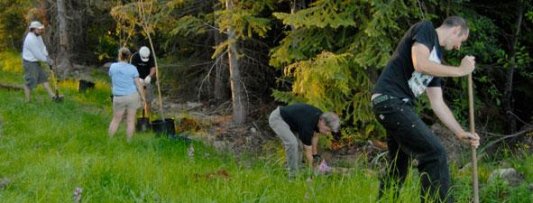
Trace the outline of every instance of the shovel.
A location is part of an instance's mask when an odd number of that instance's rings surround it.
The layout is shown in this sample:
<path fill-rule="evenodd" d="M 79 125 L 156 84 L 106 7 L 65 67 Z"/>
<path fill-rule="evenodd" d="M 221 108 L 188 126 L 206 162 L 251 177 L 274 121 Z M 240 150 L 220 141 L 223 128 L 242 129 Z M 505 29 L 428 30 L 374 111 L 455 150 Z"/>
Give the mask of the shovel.
<path fill-rule="evenodd" d="M 477 162 L 477 152 L 475 147 L 471 147 L 472 159 L 472 178 L 473 196 L 474 194 L 473 201 L 475 203 L 479 203 L 479 187 L 478 183 Z M 472 74 L 468 74 L 468 85 L 469 107 L 469 117 L 470 129 L 471 133 L 475 133 L 474 108 L 473 84 Z"/>
<path fill-rule="evenodd" d="M 51 76 L 53 81 L 55 92 L 55 96 L 52 98 L 54 102 L 58 103 L 63 101 L 63 96 L 59 95 L 57 80 L 55 76 L 55 72 L 52 66 L 50 64 L 49 67 L 51 71 Z"/>
<path fill-rule="evenodd" d="M 142 116 L 141 118 L 137 118 L 137 131 L 144 132 L 145 132 L 150 129 L 150 121 L 148 117 L 146 117 L 147 111 L 147 105 L 145 101 L 144 103 L 142 114 Z"/>

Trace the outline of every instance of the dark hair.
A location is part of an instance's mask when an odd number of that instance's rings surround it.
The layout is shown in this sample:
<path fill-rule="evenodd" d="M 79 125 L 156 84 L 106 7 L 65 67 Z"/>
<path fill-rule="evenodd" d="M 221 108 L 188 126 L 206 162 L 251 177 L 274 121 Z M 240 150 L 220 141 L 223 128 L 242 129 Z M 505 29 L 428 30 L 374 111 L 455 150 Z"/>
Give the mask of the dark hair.
<path fill-rule="evenodd" d="M 443 21 L 442 26 L 449 27 L 453 27 L 460 26 L 461 30 L 460 36 L 466 33 L 468 33 L 469 29 L 466 21 L 464 18 L 457 16 L 451 16 L 449 17 L 448 17 Z"/>
<path fill-rule="evenodd" d="M 131 53 L 129 49 L 125 47 L 123 47 L 119 49 L 118 58 L 119 61 L 128 61 L 130 57 Z"/>

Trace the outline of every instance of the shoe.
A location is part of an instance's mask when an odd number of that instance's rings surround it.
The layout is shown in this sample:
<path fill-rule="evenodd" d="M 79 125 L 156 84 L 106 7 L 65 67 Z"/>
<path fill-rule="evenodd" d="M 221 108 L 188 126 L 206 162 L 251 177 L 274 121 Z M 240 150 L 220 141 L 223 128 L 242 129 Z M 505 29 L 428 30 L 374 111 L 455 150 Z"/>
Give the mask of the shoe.
<path fill-rule="evenodd" d="M 62 102 L 64 98 L 64 96 L 62 95 L 56 95 L 58 96 L 53 96 L 52 99 L 54 102 Z"/>

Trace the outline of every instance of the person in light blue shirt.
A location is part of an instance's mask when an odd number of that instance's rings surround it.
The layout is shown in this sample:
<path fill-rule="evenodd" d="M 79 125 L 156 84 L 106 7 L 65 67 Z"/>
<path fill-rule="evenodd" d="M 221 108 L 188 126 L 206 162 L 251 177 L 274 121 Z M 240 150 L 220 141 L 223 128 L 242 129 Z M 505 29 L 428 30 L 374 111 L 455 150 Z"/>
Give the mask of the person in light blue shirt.
<path fill-rule="evenodd" d="M 113 117 L 108 129 L 109 136 L 113 137 L 116 132 L 124 114 L 127 110 L 126 124 L 127 122 L 127 140 L 130 141 L 133 136 L 135 129 L 135 118 L 137 109 L 145 102 L 144 94 L 139 74 L 135 66 L 128 63 L 131 53 L 128 48 L 123 47 L 119 49 L 118 62 L 114 63 L 110 66 L 109 73 L 112 83 L 113 105 Z"/>

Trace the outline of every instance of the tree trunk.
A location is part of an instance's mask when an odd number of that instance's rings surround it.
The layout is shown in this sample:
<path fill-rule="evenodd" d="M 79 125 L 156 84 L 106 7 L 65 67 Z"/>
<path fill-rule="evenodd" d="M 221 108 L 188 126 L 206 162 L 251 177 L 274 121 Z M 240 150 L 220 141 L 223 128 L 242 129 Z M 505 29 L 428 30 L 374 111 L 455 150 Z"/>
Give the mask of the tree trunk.
<path fill-rule="evenodd" d="M 66 2 L 63 0 L 57 0 L 57 21 L 58 25 L 59 45 L 58 52 L 55 58 L 56 72 L 60 72 L 64 77 L 68 73 L 72 66 L 71 64 L 70 55 L 69 31 L 66 17 Z"/>
<path fill-rule="evenodd" d="M 223 102 L 227 100 L 227 88 L 228 90 L 227 81 L 227 71 L 226 60 L 222 57 L 221 60 L 217 60 L 216 64 L 215 65 L 215 72 L 214 91 L 214 95 L 216 102 Z"/>
<path fill-rule="evenodd" d="M 215 60 L 215 72 L 214 91 L 214 95 L 216 102 L 223 102 L 227 100 L 228 99 L 227 94 L 228 85 L 227 84 L 227 68 L 226 64 L 227 64 L 225 59 L 224 56 L 220 56 L 220 60 Z M 224 40 L 222 36 L 218 31 L 214 31 L 214 34 L 215 44 L 220 44 Z"/>
<path fill-rule="evenodd" d="M 514 100 L 512 90 L 513 90 L 514 74 L 517 65 L 516 62 L 516 51 L 521 28 L 522 24 L 522 17 L 524 13 L 524 5 L 523 1 L 519 1 L 518 4 L 516 25 L 516 29 L 514 35 L 513 33 L 513 38 L 511 46 L 511 58 L 508 70 L 506 74 L 506 81 L 505 86 L 504 97 L 503 101 L 505 114 L 508 122 L 508 126 L 507 133 L 512 133 L 516 132 L 516 118 L 514 112 Z"/>
<path fill-rule="evenodd" d="M 245 101 L 245 95 L 242 84 L 239 64 L 237 56 L 237 52 L 236 37 L 233 28 L 229 27 L 228 30 L 228 41 L 230 42 L 228 46 L 228 56 L 230 75 L 230 80 L 232 96 L 233 120 L 235 124 L 243 124 L 246 120 L 247 114 L 246 110 L 247 105 Z M 232 0 L 226 0 L 226 7 L 230 12 L 233 8 L 233 4 Z"/>
<path fill-rule="evenodd" d="M 307 7 L 308 4 L 307 1 L 303 0 L 293 0 L 291 3 L 291 14 L 293 14 L 300 10 L 301 10 Z M 294 31 L 295 29 L 294 25 L 289 25 L 291 26 L 291 30 Z"/>

